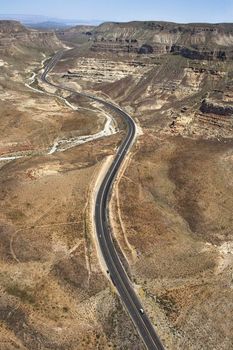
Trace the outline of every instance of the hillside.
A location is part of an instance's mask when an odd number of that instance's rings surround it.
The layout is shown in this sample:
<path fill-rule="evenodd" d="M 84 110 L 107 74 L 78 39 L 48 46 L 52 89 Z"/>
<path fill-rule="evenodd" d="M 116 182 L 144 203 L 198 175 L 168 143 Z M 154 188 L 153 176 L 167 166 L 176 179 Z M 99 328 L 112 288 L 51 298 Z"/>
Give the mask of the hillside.
<path fill-rule="evenodd" d="M 72 45 L 82 44 L 89 41 L 92 36 L 92 34 L 96 27 L 95 26 L 83 25 L 77 25 L 77 26 L 62 30 L 61 29 L 57 31 L 57 35 L 59 39 L 65 42 L 69 42 L 73 44 Z"/>
<path fill-rule="evenodd" d="M 106 51 L 119 52 L 126 52 L 146 54 L 157 54 L 172 53 L 179 54 L 185 57 L 201 59 L 225 59 L 233 57 L 233 24 L 229 23 L 215 24 L 203 24 L 199 23 L 183 24 L 179 24 L 167 22 L 153 22 L 138 22 L 120 23 L 108 22 L 103 24 L 88 31 L 87 35 L 88 39 L 93 41 L 92 50 L 102 52 Z M 79 30 L 73 30 L 73 34 L 81 35 Z M 64 33 L 69 38 L 70 31 Z"/>
<path fill-rule="evenodd" d="M 27 32 L 27 30 L 21 23 L 17 21 L 5 20 L 1 20 L 0 23 L 0 33 L 3 34 L 7 34 L 7 33 L 11 34 L 21 32 Z"/>
<path fill-rule="evenodd" d="M 3 57 L 4 55 L 8 56 L 10 55 L 23 56 L 29 52 L 27 51 L 33 48 L 37 50 L 42 49 L 51 50 L 53 51 L 62 47 L 63 47 L 62 43 L 58 39 L 54 32 L 42 32 L 34 30 L 31 30 L 23 26 L 20 22 L 4 20 L 0 22 L 0 53 Z"/>

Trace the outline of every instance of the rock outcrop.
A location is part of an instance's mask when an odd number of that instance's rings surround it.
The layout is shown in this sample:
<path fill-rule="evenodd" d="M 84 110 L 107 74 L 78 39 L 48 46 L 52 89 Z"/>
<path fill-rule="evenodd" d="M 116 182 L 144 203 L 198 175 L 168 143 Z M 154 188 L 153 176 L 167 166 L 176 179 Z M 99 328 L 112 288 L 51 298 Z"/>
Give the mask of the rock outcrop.
<path fill-rule="evenodd" d="M 233 105 L 227 104 L 217 103 L 210 100 L 204 99 L 202 102 L 200 109 L 202 113 L 206 113 L 219 115 L 228 116 L 233 116 Z"/>
<path fill-rule="evenodd" d="M 124 52 L 131 53 L 137 53 L 139 50 L 139 46 L 137 40 L 123 39 L 119 39 L 117 38 L 113 40 L 114 39 L 106 39 L 106 40 L 103 38 L 99 39 L 94 39 L 94 42 L 92 46 L 91 45 L 91 50 L 94 51 L 99 52 L 99 51 L 120 53 Z"/>
<path fill-rule="evenodd" d="M 91 28 L 87 31 L 77 27 L 77 35 L 86 35 L 89 41 L 93 42 L 91 49 L 96 52 L 108 51 L 111 52 L 133 52 L 141 54 L 159 54 L 171 53 L 178 54 L 191 59 L 210 60 L 224 60 L 233 58 L 233 24 L 180 24 L 165 22 L 131 22 L 127 23 L 104 23 L 97 27 Z M 73 30 L 72 35 L 75 35 Z"/>
<path fill-rule="evenodd" d="M 37 48 L 35 49 L 42 48 L 46 48 L 54 50 L 62 47 L 62 44 L 53 31 L 47 32 L 42 32 L 35 30 L 31 30 L 23 26 L 20 22 L 14 21 L 7 21 L 3 20 L 5 21 L 0 21 L 0 52 L 3 54 L 13 54 L 15 51 L 20 52 L 16 48 L 20 46 L 27 46 Z"/>
<path fill-rule="evenodd" d="M 11 20 L 3 20 L 1 21 L 0 22 L 0 34 L 9 34 L 21 32 L 26 32 L 28 31 L 20 22 Z"/>
<path fill-rule="evenodd" d="M 228 52 L 225 50 L 217 50 L 213 49 L 213 50 L 203 47 L 194 47 L 190 48 L 182 46 L 177 45 L 173 45 L 171 48 L 170 52 L 175 54 L 179 54 L 184 57 L 192 59 L 205 60 L 212 60 L 216 59 L 224 61 L 228 58 L 232 58 L 233 56 L 233 50 L 228 50 Z"/>

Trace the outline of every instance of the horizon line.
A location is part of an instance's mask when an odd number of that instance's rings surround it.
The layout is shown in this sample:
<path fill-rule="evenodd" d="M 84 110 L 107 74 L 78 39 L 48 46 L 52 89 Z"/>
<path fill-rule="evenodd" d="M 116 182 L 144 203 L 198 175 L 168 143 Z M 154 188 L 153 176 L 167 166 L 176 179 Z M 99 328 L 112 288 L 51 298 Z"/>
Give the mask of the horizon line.
<path fill-rule="evenodd" d="M 196 21 L 192 22 L 185 22 L 172 20 L 156 19 L 143 19 L 123 20 L 112 20 L 110 19 L 106 20 L 94 18 L 93 19 L 77 18 L 65 18 L 40 14 L 27 14 L 19 13 L 21 14 L 11 13 L 13 14 L 7 13 L 0 13 L 0 17 L 3 16 L 14 16 L 35 17 L 44 17 L 45 19 L 56 20 L 69 21 L 73 21 L 92 22 L 109 23 L 122 23 L 143 22 L 161 22 L 165 23 L 182 24 L 208 24 L 212 25 L 225 24 L 233 24 L 233 21 L 209 22 L 200 22 Z M 40 22 L 38 23 L 42 23 L 44 22 Z"/>

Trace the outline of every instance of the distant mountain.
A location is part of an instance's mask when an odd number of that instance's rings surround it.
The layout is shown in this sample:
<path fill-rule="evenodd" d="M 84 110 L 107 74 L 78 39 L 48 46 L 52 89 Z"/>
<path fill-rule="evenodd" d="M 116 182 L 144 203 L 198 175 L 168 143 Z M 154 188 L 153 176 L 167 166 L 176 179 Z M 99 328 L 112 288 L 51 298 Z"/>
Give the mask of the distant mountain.
<path fill-rule="evenodd" d="M 47 21 L 49 19 L 45 16 L 32 15 L 28 15 L 6 14 L 0 14 L 0 20 L 15 20 L 19 21 L 24 24 L 31 23 L 35 23 Z"/>
<path fill-rule="evenodd" d="M 38 29 L 49 30 L 49 29 L 56 30 L 70 28 L 71 26 L 65 23 L 50 21 L 44 21 L 46 22 L 32 23 L 27 23 L 26 26 L 34 29 Z"/>
<path fill-rule="evenodd" d="M 64 19 L 54 18 L 46 16 L 35 15 L 13 14 L 0 14 L 0 20 L 15 20 L 19 21 L 25 25 L 35 28 L 54 28 L 54 24 L 56 28 L 69 27 L 81 24 L 88 25 L 98 25 L 102 23 L 103 21 L 92 19 L 94 20 L 72 19 Z"/>

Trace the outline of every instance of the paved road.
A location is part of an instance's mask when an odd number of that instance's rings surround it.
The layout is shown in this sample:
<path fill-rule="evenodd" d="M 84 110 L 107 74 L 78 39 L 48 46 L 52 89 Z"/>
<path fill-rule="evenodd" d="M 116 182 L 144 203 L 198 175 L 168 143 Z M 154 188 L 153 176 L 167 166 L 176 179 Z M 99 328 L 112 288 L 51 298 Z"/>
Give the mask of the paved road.
<path fill-rule="evenodd" d="M 120 115 L 124 120 L 127 125 L 127 135 L 121 144 L 113 161 L 99 189 L 96 200 L 95 207 L 95 214 L 96 230 L 98 237 L 100 247 L 108 269 L 108 272 L 120 296 L 122 301 L 142 339 L 148 350 L 162 350 L 164 348 L 152 324 L 144 311 L 139 299 L 135 292 L 131 282 L 126 273 L 123 267 L 112 240 L 111 229 L 108 220 L 108 204 L 110 197 L 113 183 L 126 155 L 132 146 L 136 133 L 136 128 L 135 123 L 131 117 L 119 107 L 109 102 L 88 94 L 82 93 L 78 93 L 72 89 L 54 84 L 48 81 L 47 75 L 61 58 L 63 53 L 64 52 L 58 52 L 50 61 L 46 67 L 41 77 L 43 81 L 55 87 L 69 91 L 78 95 L 90 98 L 101 103 Z"/>

